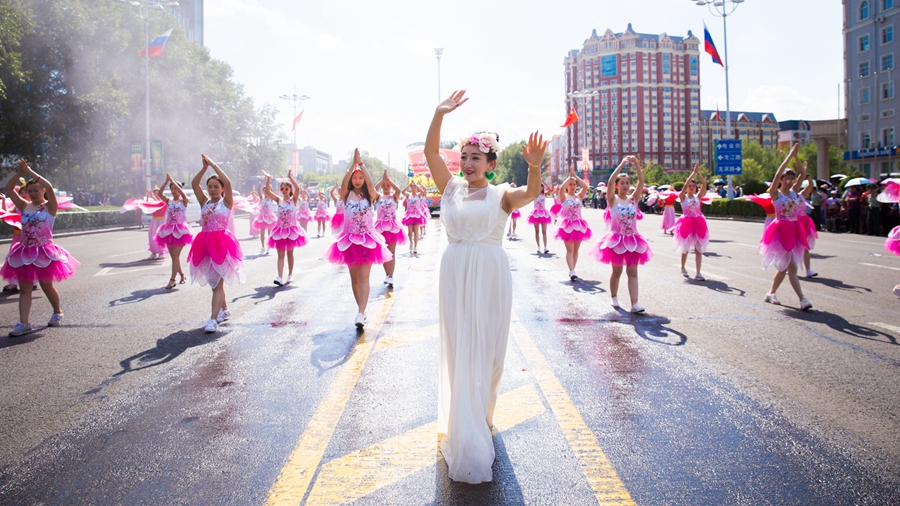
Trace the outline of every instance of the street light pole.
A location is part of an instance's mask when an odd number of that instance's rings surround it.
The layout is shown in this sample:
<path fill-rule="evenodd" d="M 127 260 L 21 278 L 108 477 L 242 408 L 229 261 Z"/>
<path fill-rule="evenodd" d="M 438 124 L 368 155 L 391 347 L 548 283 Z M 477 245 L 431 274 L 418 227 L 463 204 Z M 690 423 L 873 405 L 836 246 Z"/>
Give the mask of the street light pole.
<path fill-rule="evenodd" d="M 727 17 L 733 14 L 739 5 L 746 0 L 690 0 L 699 6 L 707 6 L 711 14 L 723 18 L 723 28 L 725 60 L 724 64 L 725 70 L 726 96 L 726 135 L 729 140 L 734 138 L 731 125 L 730 102 L 729 73 L 729 67 L 730 61 L 728 55 L 727 22 Z M 732 175 L 727 175 L 728 188 L 726 197 L 730 200 L 734 198 L 734 191 Z"/>
<path fill-rule="evenodd" d="M 305 95 L 298 96 L 296 90 L 296 83 L 294 86 L 294 93 L 291 95 L 284 94 L 279 96 L 279 99 L 285 100 L 292 106 L 293 110 L 292 123 L 296 118 L 296 112 L 297 106 L 306 100 L 311 98 Z M 293 169 L 293 152 L 297 150 L 296 131 L 295 125 L 292 124 L 293 138 L 293 143 L 291 155 L 291 164 Z"/>
<path fill-rule="evenodd" d="M 144 0 L 143 3 L 136 0 L 119 0 L 127 3 L 133 7 L 137 8 L 136 15 L 144 21 L 145 27 L 145 47 L 144 51 L 145 63 L 145 135 L 143 152 L 144 174 L 146 189 L 151 191 L 152 187 L 152 179 L 150 141 L 150 87 L 149 64 L 149 46 L 150 40 L 149 23 L 151 15 L 151 10 L 159 12 L 163 11 L 165 7 L 175 7 L 179 5 L 177 2 L 158 0 Z"/>
<path fill-rule="evenodd" d="M 442 99 L 440 88 L 441 81 L 440 76 L 440 62 L 443 50 L 443 48 L 436 48 L 434 49 L 437 61 L 438 81 L 438 103 L 440 103 Z"/>

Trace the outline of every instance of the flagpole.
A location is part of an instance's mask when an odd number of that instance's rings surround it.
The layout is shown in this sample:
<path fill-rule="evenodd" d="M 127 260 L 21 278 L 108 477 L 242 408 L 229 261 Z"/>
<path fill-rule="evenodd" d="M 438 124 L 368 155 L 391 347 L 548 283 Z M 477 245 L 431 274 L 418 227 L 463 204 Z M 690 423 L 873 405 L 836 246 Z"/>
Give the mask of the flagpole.
<path fill-rule="evenodd" d="M 311 99 L 307 95 L 298 96 L 296 90 L 296 84 L 294 84 L 294 93 L 291 95 L 282 95 L 278 98 L 286 101 L 292 105 L 293 110 L 292 121 L 293 143 L 291 154 L 291 168 L 294 168 L 293 164 L 294 162 L 294 151 L 297 151 L 297 142 L 296 137 L 297 135 L 295 123 L 297 115 L 296 110 L 297 106 L 305 100 Z"/>
<path fill-rule="evenodd" d="M 146 191 L 152 190 L 151 156 L 150 145 L 150 86 L 149 63 L 149 0 L 145 1 L 146 16 L 144 17 L 145 25 L 145 115 L 144 170 Z"/>

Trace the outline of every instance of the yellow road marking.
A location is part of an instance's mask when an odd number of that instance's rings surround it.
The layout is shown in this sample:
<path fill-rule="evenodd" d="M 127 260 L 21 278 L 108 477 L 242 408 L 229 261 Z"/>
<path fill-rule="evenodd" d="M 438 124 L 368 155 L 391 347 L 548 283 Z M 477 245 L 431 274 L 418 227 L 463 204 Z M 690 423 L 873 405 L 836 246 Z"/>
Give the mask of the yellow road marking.
<path fill-rule="evenodd" d="M 394 301 L 392 294 L 387 293 L 377 316 L 367 328 L 359 343 L 355 346 L 347 362 L 341 369 L 325 397 L 310 420 L 299 443 L 290 456 L 280 475 L 270 490 L 267 505 L 299 505 L 308 488 L 313 475 L 318 466 L 351 394 L 355 387 L 363 367 L 373 348 L 370 343 L 376 338 Z M 365 339 L 369 335 L 373 339 Z"/>
<path fill-rule="evenodd" d="M 308 498 L 307 504 L 324 505 L 349 503 L 403 479 L 434 464 L 442 459 L 438 447 L 437 422 L 432 422 L 411 430 L 397 437 L 391 438 L 327 463 L 322 466 Z M 530 384 L 502 394 L 499 398 L 494 416 L 494 435 L 544 413 L 546 409 L 534 385 Z"/>
<path fill-rule="evenodd" d="M 599 504 L 635 504 L 606 455 L 599 446 L 596 437 L 587 425 L 559 380 L 555 375 L 551 368 L 517 315 L 513 311 L 513 321 L 511 325 L 511 332 L 537 380 L 539 385 L 582 469 L 592 489 Z"/>
<path fill-rule="evenodd" d="M 429 326 L 418 328 L 409 332 L 395 334 L 391 334 L 379 337 L 375 346 L 374 352 L 380 352 L 397 346 L 410 344 L 430 338 L 437 338 L 439 333 L 439 325 L 435 324 Z"/>

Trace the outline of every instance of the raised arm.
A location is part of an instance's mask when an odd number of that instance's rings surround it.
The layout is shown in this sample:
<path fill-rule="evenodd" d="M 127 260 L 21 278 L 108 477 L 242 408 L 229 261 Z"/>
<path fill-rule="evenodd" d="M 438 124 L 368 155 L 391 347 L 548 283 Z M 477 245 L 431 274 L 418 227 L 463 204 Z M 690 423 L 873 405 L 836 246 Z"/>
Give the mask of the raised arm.
<path fill-rule="evenodd" d="M 678 196 L 679 201 L 684 202 L 686 194 L 686 189 L 688 185 L 692 180 L 697 171 L 697 167 L 696 165 L 684 183 L 682 189 L 679 193 L 679 198 Z"/>
<path fill-rule="evenodd" d="M 501 202 L 504 210 L 509 213 L 530 203 L 541 193 L 541 166 L 548 141 L 544 141 L 542 135 L 534 131 L 529 137 L 527 144 L 523 146 L 523 156 L 528 164 L 527 184 L 525 187 L 508 189 L 505 193 Z"/>
<path fill-rule="evenodd" d="M 233 194 L 232 183 L 225 173 L 219 168 L 217 164 L 207 157 L 208 166 L 211 166 L 223 184 L 223 201 L 228 209 L 233 209 Z"/>
<path fill-rule="evenodd" d="M 173 181 L 172 179 L 174 188 L 173 195 L 174 198 L 176 193 L 178 197 L 182 202 L 185 207 L 189 204 L 189 198 L 178 183 L 174 183 L 174 178 Z"/>
<path fill-rule="evenodd" d="M 267 197 L 272 200 L 276 202 L 280 202 L 281 198 L 279 195 L 275 194 L 271 186 L 271 180 L 272 176 L 268 173 L 264 171 L 263 176 L 265 177 L 266 183 L 265 181 L 264 191 Z"/>
<path fill-rule="evenodd" d="M 698 198 L 702 200 L 705 196 L 707 192 L 708 186 L 707 181 L 700 171 L 699 161 L 696 166 L 695 172 L 701 183 L 700 188 L 698 194 Z"/>
<path fill-rule="evenodd" d="M 342 179 L 340 191 L 340 200 L 346 201 L 350 191 L 349 184 L 350 179 L 357 166 L 357 162 L 354 155 L 354 160 L 350 167 L 346 171 Z"/>
<path fill-rule="evenodd" d="M 20 164 L 24 164 L 24 174 L 29 176 L 45 189 L 46 205 L 46 209 L 51 216 L 55 216 L 58 209 L 58 202 L 53 188 L 49 181 L 35 172 L 24 160 L 20 160 Z"/>
<path fill-rule="evenodd" d="M 607 187 L 607 200 L 609 205 L 613 205 L 615 201 L 616 193 L 616 180 L 621 171 L 627 163 L 634 158 L 631 156 L 625 156 L 615 170 L 610 176 L 608 180 Z"/>
<path fill-rule="evenodd" d="M 166 179 L 162 185 L 157 189 L 156 194 L 157 198 L 168 205 L 170 199 L 164 195 L 164 190 L 172 181 L 171 177 L 168 172 Z M 172 197 L 175 197 L 174 193 Z"/>
<path fill-rule="evenodd" d="M 205 155 L 201 155 L 203 165 L 202 167 L 191 181 L 192 188 L 200 206 L 204 206 L 209 199 L 201 185 L 202 183 L 202 179 L 209 165 L 207 157 Z"/>
<path fill-rule="evenodd" d="M 17 161 L 17 170 L 4 187 L 6 193 L 20 212 L 23 211 L 28 202 L 23 199 L 15 189 L 16 184 L 19 180 L 19 178 L 23 177 L 28 166 L 25 160 L 21 159 Z"/>
<path fill-rule="evenodd" d="M 780 190 L 780 180 L 785 169 L 790 161 L 799 150 L 799 143 L 795 143 L 773 177 L 769 192 L 773 199 L 777 197 Z"/>
<path fill-rule="evenodd" d="M 806 179 L 808 174 L 807 169 L 808 165 L 804 162 L 801 162 L 797 156 L 795 156 L 795 167 L 797 167 L 797 171 L 798 173 L 794 184 L 792 189 L 797 193 L 802 192 L 802 184 Z"/>
<path fill-rule="evenodd" d="M 288 178 L 291 184 L 293 190 L 293 194 L 292 203 L 296 206 L 299 200 L 300 192 L 299 185 L 293 176 L 293 170 L 289 168 L 288 174 Z"/>
<path fill-rule="evenodd" d="M 439 192 L 443 192 L 452 175 L 440 155 L 440 136 L 443 117 L 453 111 L 467 101 L 469 98 L 464 98 L 465 90 L 453 91 L 450 97 L 439 104 L 436 110 L 427 134 L 425 143 L 424 152 L 430 172 Z"/>
<path fill-rule="evenodd" d="M 643 162 L 641 158 L 637 157 L 632 157 L 634 160 L 637 179 L 637 183 L 635 187 L 635 191 L 632 196 L 636 195 L 638 200 L 640 200 L 643 194 L 644 183 Z"/>
<path fill-rule="evenodd" d="M 391 197 L 396 201 L 394 202 L 399 202 L 399 199 L 401 192 L 400 188 L 388 177 L 385 171 L 385 180 L 390 187 L 394 190 Z"/>

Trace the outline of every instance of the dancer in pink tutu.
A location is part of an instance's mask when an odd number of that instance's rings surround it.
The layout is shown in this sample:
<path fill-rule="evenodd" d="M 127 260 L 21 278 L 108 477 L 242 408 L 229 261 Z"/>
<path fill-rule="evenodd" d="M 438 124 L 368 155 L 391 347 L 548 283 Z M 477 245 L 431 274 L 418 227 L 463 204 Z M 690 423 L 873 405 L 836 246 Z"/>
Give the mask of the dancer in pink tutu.
<path fill-rule="evenodd" d="M 344 203 L 345 222 L 343 228 L 325 254 L 327 260 L 332 263 L 348 265 L 353 293 L 359 309 L 354 323 L 361 329 L 366 323 L 366 310 L 370 288 L 369 283 L 370 270 L 373 264 L 383 264 L 393 258 L 384 241 L 384 237 L 375 230 L 373 219 L 373 192 L 375 187 L 370 174 L 363 163 L 358 148 L 354 153 L 353 165 L 349 168 L 341 183 L 340 198 Z"/>
<path fill-rule="evenodd" d="M 547 196 L 552 193 L 552 189 L 550 185 L 541 181 L 541 192 L 534 201 L 532 210 L 528 218 L 528 223 L 534 226 L 535 232 L 535 239 L 537 247 L 537 253 L 539 256 L 542 252 L 540 238 L 542 232 L 544 245 L 543 252 L 545 254 L 549 253 L 547 238 L 547 227 L 552 221 L 552 215 L 547 211 L 546 204 Z"/>
<path fill-rule="evenodd" d="M 626 273 L 632 313 L 641 314 L 646 310 L 638 304 L 639 287 L 638 280 L 638 266 L 647 262 L 654 255 L 646 241 L 637 231 L 637 221 L 643 217 L 635 202 L 635 196 L 641 197 L 643 191 L 644 179 L 641 160 L 634 156 L 626 156 L 610 177 L 610 187 L 607 191 L 608 206 L 604 217 L 610 230 L 588 254 L 597 261 L 611 265 L 612 271 L 610 282 L 611 305 L 615 308 L 620 307 L 617 297 L 621 275 L 624 268 Z M 628 174 L 620 173 L 626 164 L 633 164 L 638 179 L 633 193 L 629 193 L 631 180 Z"/>
<path fill-rule="evenodd" d="M 160 259 L 164 256 L 167 251 L 165 244 L 160 244 L 154 240 L 160 227 L 164 223 L 167 212 L 166 206 L 164 204 L 151 214 L 151 220 L 148 229 L 148 250 L 152 252 L 149 259 L 153 260 Z M 147 191 L 147 200 L 162 201 L 158 196 L 160 188 L 156 187 L 153 192 Z"/>
<path fill-rule="evenodd" d="M 344 201 L 340 199 L 339 192 L 337 185 L 331 187 L 329 193 L 331 198 L 335 203 L 335 211 L 330 222 L 332 230 L 332 234 L 337 234 L 342 230 L 344 222 Z"/>
<path fill-rule="evenodd" d="M 659 202 L 663 208 L 661 228 L 665 234 L 673 234 L 672 229 L 675 225 L 676 219 L 676 215 L 674 207 L 674 200 L 677 198 L 673 191 L 670 195 L 668 192 L 662 192 L 659 198 Z"/>
<path fill-rule="evenodd" d="M 15 280 L 19 286 L 19 321 L 9 335 L 14 338 L 34 331 L 29 321 L 34 283 L 38 282 L 53 310 L 48 326 L 59 326 L 63 317 L 59 294 L 53 283 L 73 276 L 79 263 L 63 248 L 53 242 L 52 232 L 58 206 L 54 189 L 48 181 L 33 171 L 26 161 L 18 160 L 16 173 L 5 186 L 5 191 L 21 214 L 22 235 L 20 240 L 12 244 L 0 272 L 0 276 L 9 281 Z M 14 189 L 18 179 L 27 175 L 31 178 L 24 187 L 28 200 L 23 199 Z"/>
<path fill-rule="evenodd" d="M 427 234 L 427 224 L 431 215 L 427 195 L 427 187 L 417 184 L 420 200 L 419 199 L 418 213 L 420 232 L 420 239 L 424 238 Z"/>
<path fill-rule="evenodd" d="M 765 298 L 766 302 L 777 305 L 781 304 L 776 296 L 776 292 L 786 275 L 800 301 L 800 309 L 805 311 L 812 308 L 812 304 L 804 297 L 797 273 L 798 268 L 803 264 L 804 251 L 810 248 L 807 231 L 799 217 L 805 214 L 805 206 L 796 193 L 806 175 L 802 168 L 799 179 L 794 170 L 787 168 L 788 162 L 798 153 L 799 145 L 795 143 L 790 152 L 774 176 L 770 190 L 777 218 L 765 229 L 758 248 L 764 269 L 773 264 L 777 269 L 771 289 Z"/>
<path fill-rule="evenodd" d="M 189 199 L 182 189 L 182 183 L 174 181 L 171 174 L 167 173 L 167 177 L 162 187 L 157 192 L 158 198 L 166 204 L 166 211 L 164 223 L 158 228 L 157 233 L 154 237 L 154 241 L 167 249 L 172 260 L 172 268 L 171 277 L 165 289 L 173 289 L 176 283 L 176 275 L 180 275 L 180 284 L 185 284 L 185 276 L 182 269 L 180 256 L 183 248 L 191 243 L 193 239 L 193 228 L 187 223 L 186 212 Z M 163 189 L 168 185 L 172 198 L 165 196 Z"/>
<path fill-rule="evenodd" d="M 509 226 L 507 232 L 507 239 L 517 239 L 516 233 L 517 221 L 521 216 L 521 211 L 518 209 L 514 209 L 510 216 L 510 221 Z M 516 183 L 510 183 L 510 188 L 516 188 Z"/>
<path fill-rule="evenodd" d="M 192 181 L 192 187 L 201 207 L 201 231 L 195 237 L 187 258 L 190 268 L 192 283 L 196 282 L 202 286 L 208 285 L 212 288 L 211 316 L 204 328 L 206 332 L 217 332 L 219 324 L 228 319 L 231 313 L 227 306 L 225 285 L 231 286 L 235 281 L 242 283 L 246 280 L 243 268 L 243 254 L 238 240 L 228 228 L 233 210 L 233 200 L 232 185 L 226 174 L 206 155 L 202 155 L 203 166 Z M 201 186 L 203 176 L 210 167 L 216 172 L 206 180 L 206 193 Z"/>
<path fill-rule="evenodd" d="M 814 221 L 809 214 L 813 210 L 813 206 L 809 204 L 807 199 L 815 189 L 815 182 L 809 174 L 807 169 L 808 165 L 807 162 L 802 162 L 802 170 L 806 175 L 806 180 L 802 182 L 801 190 L 798 194 L 799 199 L 803 205 L 803 212 L 798 218 L 805 230 L 809 247 L 804 252 L 804 266 L 807 278 L 816 277 L 819 274 L 811 269 L 811 251 L 815 246 L 816 239 L 818 238 L 817 228 Z"/>
<path fill-rule="evenodd" d="M 672 228 L 675 251 L 681 253 L 681 274 L 686 278 L 690 277 L 684 265 L 689 253 L 693 250 L 695 254 L 695 261 L 696 271 L 694 279 L 700 281 L 706 280 L 701 273 L 702 255 L 706 252 L 709 242 L 709 232 L 705 217 L 702 213 L 702 205 L 707 189 L 707 181 L 699 171 L 699 162 L 687 179 L 678 197 L 682 208 L 682 215 Z M 696 176 L 700 181 L 700 186 L 693 180 Z"/>
<path fill-rule="evenodd" d="M 404 197 L 405 212 L 401 223 L 407 227 L 409 240 L 409 252 L 410 256 L 417 255 L 417 246 L 420 236 L 420 220 L 418 210 L 420 199 L 418 195 L 418 190 L 416 184 L 412 182 L 400 191 Z"/>
<path fill-rule="evenodd" d="M 253 221 L 253 226 L 261 233 L 259 234 L 261 245 L 260 255 L 268 254 L 269 250 L 267 240 L 267 235 L 275 226 L 277 222 L 277 205 L 275 201 L 270 198 L 262 188 L 260 190 L 260 197 L 261 201 L 259 205 L 259 210 L 257 215 Z"/>
<path fill-rule="evenodd" d="M 896 203 L 900 202 L 900 179 L 891 178 L 880 183 L 885 186 L 883 191 L 878 195 L 877 200 L 883 203 Z M 884 250 L 888 253 L 895 255 L 900 256 L 900 226 L 896 226 L 889 232 L 884 244 Z M 900 298 L 900 283 L 893 288 L 892 293 Z"/>
<path fill-rule="evenodd" d="M 261 190 L 261 182 L 258 186 L 253 186 L 250 194 L 248 197 L 248 202 L 252 208 L 248 211 L 249 217 L 249 233 L 251 238 L 259 237 L 260 233 L 259 229 L 255 227 L 254 222 L 259 213 L 259 210 L 261 202 L 260 196 Z"/>
<path fill-rule="evenodd" d="M 380 185 L 380 191 L 376 205 L 377 214 L 375 228 L 383 237 L 392 256 L 391 260 L 383 264 L 386 275 L 384 283 L 393 288 L 393 277 L 396 261 L 396 246 L 405 244 L 406 237 L 396 216 L 400 192 L 400 188 L 391 181 L 385 169 Z"/>
<path fill-rule="evenodd" d="M 552 185 L 550 189 L 553 195 L 553 203 L 549 211 L 553 219 L 554 224 L 559 220 L 559 216 L 562 209 L 562 203 L 559 195 L 558 188 L 553 188 Z"/>
<path fill-rule="evenodd" d="M 570 166 L 570 177 L 561 184 L 558 191 L 562 206 L 560 213 L 560 219 L 555 238 L 564 242 L 566 249 L 566 260 L 571 281 L 576 281 L 578 277 L 575 272 L 581 243 L 590 239 L 592 234 L 588 224 L 582 217 L 582 203 L 589 188 L 588 184 L 576 175 L 574 167 Z"/>
<path fill-rule="evenodd" d="M 265 172 L 263 174 L 266 179 L 265 193 L 273 201 L 278 202 L 276 226 L 272 229 L 268 244 L 269 248 L 277 249 L 277 269 L 278 275 L 274 281 L 277 286 L 287 285 L 293 281 L 292 275 L 294 263 L 294 249 L 307 245 L 307 239 L 303 230 L 299 225 L 297 219 L 297 206 L 300 190 L 291 170 L 288 170 L 288 182 L 282 182 L 279 186 L 280 196 L 274 193 L 271 186 L 271 175 Z M 288 273 L 287 279 L 283 278 L 285 259 L 287 257 Z"/>
<path fill-rule="evenodd" d="M 317 237 L 324 237 L 326 234 L 326 225 L 330 220 L 328 209 L 328 203 L 325 194 L 319 189 L 315 198 L 317 204 L 316 208 L 316 212 L 314 217 L 317 223 Z"/>
<path fill-rule="evenodd" d="M 308 224 L 313 218 L 309 207 L 310 197 L 308 192 L 305 188 L 301 188 L 298 198 L 297 209 L 297 216 L 298 222 L 306 235 L 308 231 Z"/>

